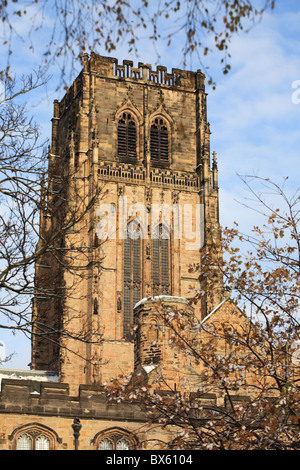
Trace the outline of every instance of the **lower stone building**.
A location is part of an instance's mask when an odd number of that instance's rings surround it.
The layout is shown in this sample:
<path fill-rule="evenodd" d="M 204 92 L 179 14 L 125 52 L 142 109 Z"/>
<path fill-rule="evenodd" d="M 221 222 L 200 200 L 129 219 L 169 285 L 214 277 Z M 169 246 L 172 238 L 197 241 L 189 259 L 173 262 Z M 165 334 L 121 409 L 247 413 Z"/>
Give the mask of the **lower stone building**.
<path fill-rule="evenodd" d="M 57 373 L 37 371 L 15 371 L 4 368 L 1 372 L 0 416 L 0 450 L 71 450 L 77 448 L 81 450 L 155 450 L 170 449 L 181 431 L 173 425 L 161 427 L 150 422 L 142 402 L 109 399 L 107 385 L 80 384 L 77 394 L 71 394 L 69 385 L 58 381 Z M 188 318 L 195 314 L 187 299 L 167 296 L 141 300 L 135 307 L 136 328 L 135 361 L 131 382 L 148 387 L 149 393 L 170 393 L 170 387 L 175 391 L 181 391 L 183 382 L 189 394 L 196 396 L 199 404 L 211 407 L 216 405 L 226 408 L 226 396 L 223 390 L 217 389 L 212 393 L 199 393 L 200 376 L 205 366 L 196 367 L 193 360 L 169 341 L 172 331 L 162 317 L 161 312 L 178 312 Z M 225 300 L 201 322 L 206 325 L 210 322 L 215 325 L 226 322 L 237 325 L 246 319 L 231 301 Z M 79 442 L 75 440 L 73 426 L 79 419 L 80 425 Z M 232 399 L 241 399 L 241 391 L 232 393 Z"/>

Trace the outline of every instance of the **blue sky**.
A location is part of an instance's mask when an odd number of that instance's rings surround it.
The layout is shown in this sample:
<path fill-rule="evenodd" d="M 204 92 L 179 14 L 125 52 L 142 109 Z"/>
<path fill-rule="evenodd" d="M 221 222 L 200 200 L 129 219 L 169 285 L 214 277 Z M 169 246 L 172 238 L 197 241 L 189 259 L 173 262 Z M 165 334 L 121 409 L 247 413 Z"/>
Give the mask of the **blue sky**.
<path fill-rule="evenodd" d="M 247 191 L 237 174 L 254 174 L 280 182 L 282 178 L 288 176 L 287 189 L 291 191 L 298 187 L 300 178 L 299 161 L 300 137 L 300 105 L 291 99 L 297 90 L 291 87 L 300 77 L 300 5 L 298 0 L 278 0 L 274 12 L 266 13 L 261 23 L 248 33 L 240 34 L 231 41 L 231 72 L 225 76 L 220 72 L 219 53 L 210 54 L 206 58 L 217 84 L 216 91 L 207 86 L 208 98 L 208 118 L 211 129 L 211 151 L 216 150 L 219 168 L 220 202 L 220 221 L 223 226 L 231 226 L 234 221 L 238 221 L 241 228 L 246 231 L 259 222 L 257 214 L 245 209 L 241 203 L 248 197 Z M 32 111 L 43 130 L 43 135 L 50 138 L 53 99 L 62 97 L 62 92 L 56 93 L 55 77 L 59 74 L 52 68 L 53 78 L 47 88 L 47 93 L 41 89 L 32 101 Z M 15 353 L 14 359 L 4 366 L 13 368 L 25 368 L 30 361 L 30 344 L 19 336 L 15 337 L 0 331 L 0 341 L 5 342 L 6 354 Z M 180 36 L 171 49 L 163 45 L 160 50 L 160 64 L 170 68 L 180 66 L 180 55 L 175 46 L 180 43 Z M 25 55 L 20 46 L 19 55 L 14 59 L 17 72 L 29 72 L 39 58 L 39 52 L 37 48 L 32 55 Z M 140 57 L 132 56 L 136 66 L 139 61 L 156 64 L 157 56 L 151 45 L 144 42 L 140 47 Z M 125 45 L 112 54 L 121 61 L 129 58 Z M 199 66 L 194 58 L 186 64 L 188 69 L 196 70 Z M 27 29 L 24 21 L 20 26 L 20 34 Z M 108 55 L 105 51 L 97 50 L 99 54 Z"/>

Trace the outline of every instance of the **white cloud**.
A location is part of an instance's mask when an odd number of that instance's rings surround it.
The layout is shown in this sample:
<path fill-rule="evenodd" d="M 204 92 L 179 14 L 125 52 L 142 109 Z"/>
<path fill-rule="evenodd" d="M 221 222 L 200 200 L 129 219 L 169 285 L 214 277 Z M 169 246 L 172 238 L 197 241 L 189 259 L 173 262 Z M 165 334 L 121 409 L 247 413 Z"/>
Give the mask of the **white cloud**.
<path fill-rule="evenodd" d="M 297 185 L 299 180 L 300 116 L 300 105 L 292 104 L 292 82 L 300 77 L 300 59 L 296 52 L 299 50 L 300 40 L 293 36 L 300 18 L 300 14 L 280 13 L 275 12 L 267 16 L 260 26 L 232 42 L 232 70 L 226 78 L 221 80 L 215 92 L 211 91 L 208 98 L 208 114 L 212 129 L 211 146 L 219 153 L 220 185 L 224 187 L 221 196 L 221 218 L 226 224 L 227 216 L 231 219 L 231 210 L 227 211 L 225 205 L 232 205 L 234 200 L 243 190 L 241 182 L 237 181 L 236 173 L 258 173 L 262 176 L 278 179 L 290 175 L 292 185 Z M 249 224 L 255 221 L 255 214 L 248 214 Z M 239 215 L 243 217 L 243 210 Z"/>

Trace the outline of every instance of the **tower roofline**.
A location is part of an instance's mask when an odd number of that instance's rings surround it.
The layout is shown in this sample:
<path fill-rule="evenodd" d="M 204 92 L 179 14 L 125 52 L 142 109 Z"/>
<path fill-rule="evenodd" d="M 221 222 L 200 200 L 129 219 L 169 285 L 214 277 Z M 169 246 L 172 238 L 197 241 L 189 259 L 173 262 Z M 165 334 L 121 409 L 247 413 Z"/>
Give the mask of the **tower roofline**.
<path fill-rule="evenodd" d="M 90 55 L 86 53 L 84 56 L 84 72 L 89 73 L 95 73 L 100 76 L 108 78 L 131 81 L 170 87 L 175 87 L 179 89 L 183 88 L 185 91 L 190 90 L 203 89 L 205 80 L 205 76 L 199 69 L 195 72 L 173 67 L 171 71 L 167 71 L 167 67 L 158 65 L 155 71 L 150 64 L 139 62 L 135 67 L 132 60 L 123 60 L 122 64 L 119 63 L 117 58 L 102 56 L 93 52 Z"/>

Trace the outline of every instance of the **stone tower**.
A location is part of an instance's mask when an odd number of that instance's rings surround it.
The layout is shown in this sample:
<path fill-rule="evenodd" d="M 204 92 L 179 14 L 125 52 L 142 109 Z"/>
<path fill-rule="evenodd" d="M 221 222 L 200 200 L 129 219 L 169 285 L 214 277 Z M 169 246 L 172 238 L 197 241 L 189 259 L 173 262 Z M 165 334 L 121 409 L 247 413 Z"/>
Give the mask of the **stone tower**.
<path fill-rule="evenodd" d="M 80 384 L 103 384 L 113 376 L 131 373 L 134 362 L 134 305 L 142 299 L 160 295 L 189 298 L 200 288 L 197 273 L 191 274 L 189 268 L 190 264 L 199 264 L 208 226 L 218 227 L 218 174 L 215 156 L 211 162 L 210 147 L 210 131 L 207 119 L 205 77 L 200 71 L 194 72 L 176 69 L 169 72 L 162 65 L 153 70 L 149 64 L 139 63 L 136 68 L 131 61 L 124 61 L 121 66 L 116 59 L 90 54 L 85 56 L 83 69 L 63 99 L 54 103 L 52 142 L 49 154 L 49 171 L 43 196 L 45 209 L 40 221 L 41 247 L 43 240 L 50 237 L 59 249 L 60 256 L 48 252 L 36 266 L 36 295 L 34 301 L 35 334 L 32 345 L 32 369 L 58 370 L 61 382 L 68 382 L 75 392 Z M 205 301 L 195 306 L 195 314 L 202 318 L 217 305 L 220 299 L 216 297 L 211 302 Z M 38 334 L 40 324 L 46 325 L 48 335 Z"/>

